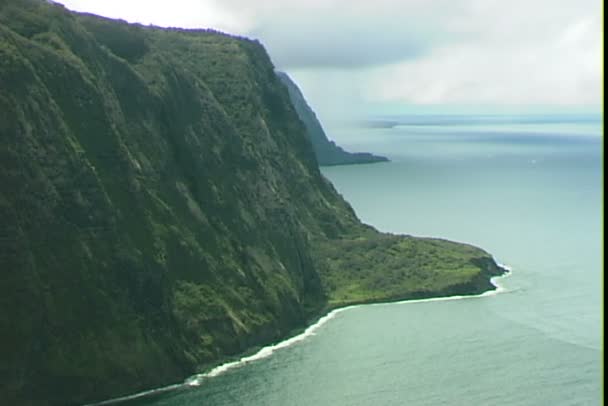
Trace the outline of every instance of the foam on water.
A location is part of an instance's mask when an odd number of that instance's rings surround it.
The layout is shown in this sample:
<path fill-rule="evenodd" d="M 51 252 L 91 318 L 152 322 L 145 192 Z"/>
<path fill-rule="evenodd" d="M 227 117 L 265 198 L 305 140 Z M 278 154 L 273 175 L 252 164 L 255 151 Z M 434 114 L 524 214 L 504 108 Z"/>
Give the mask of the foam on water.
<path fill-rule="evenodd" d="M 218 366 L 205 373 L 195 375 L 188 378 L 181 384 L 175 384 L 164 387 L 142 392 L 136 394 L 95 403 L 84 405 L 85 406 L 102 406 L 154 395 L 187 387 L 193 387 L 200 386 L 206 378 L 212 378 L 222 374 L 232 369 L 243 366 L 249 363 L 269 357 L 277 350 L 289 347 L 306 339 L 311 336 L 315 335 L 316 331 L 338 314 L 347 310 L 364 306 L 382 306 L 400 304 L 411 304 L 416 303 L 468 299 L 490 296 L 506 292 L 507 289 L 500 285 L 498 281 L 513 274 L 509 266 L 497 262 L 498 266 L 506 270 L 505 274 L 490 279 L 491 283 L 497 288 L 477 295 L 458 295 L 423 299 L 407 300 L 395 302 L 353 305 L 334 309 L 304 330 L 301 334 L 291 337 L 278 343 L 264 347 L 254 354 L 249 356 L 243 357 L 238 360 L 225 363 Z"/>
<path fill-rule="evenodd" d="M 294 336 L 276 344 L 264 347 L 254 354 L 240 359 L 236 361 L 225 363 L 214 368 L 210 371 L 190 378 L 185 383 L 190 386 L 198 386 L 206 378 L 214 377 L 236 367 L 242 366 L 248 363 L 269 357 L 277 350 L 285 348 L 304 340 L 313 335 L 323 325 L 333 318 L 339 313 L 355 306 L 350 306 L 333 310 L 326 315 L 322 317 L 314 324 L 308 327 L 305 331 L 298 335 Z"/>
<path fill-rule="evenodd" d="M 182 388 L 184 384 L 174 384 L 163 387 L 141 392 L 135 394 L 122 397 L 115 398 L 100 402 L 86 404 L 82 406 L 100 406 L 114 404 L 127 401 L 145 397 L 163 393 L 176 390 Z"/>
<path fill-rule="evenodd" d="M 254 354 L 250 356 L 244 357 L 239 360 L 220 365 L 208 372 L 194 376 L 188 379 L 185 384 L 191 386 L 197 386 L 201 384 L 204 379 L 217 376 L 231 369 L 242 366 L 250 362 L 266 358 L 273 354 L 277 350 L 288 347 L 301 341 L 315 334 L 316 331 L 339 313 L 347 310 L 364 306 L 392 305 L 397 304 L 405 304 L 436 301 L 441 301 L 467 299 L 490 296 L 506 292 L 506 288 L 498 283 L 498 281 L 512 274 L 511 267 L 497 262 L 497 265 L 508 272 L 500 276 L 493 277 L 489 280 L 497 288 L 477 295 L 460 295 L 422 299 L 410 300 L 405 300 L 397 302 L 352 305 L 332 310 L 326 315 L 322 317 L 314 324 L 308 327 L 303 333 L 285 340 L 276 344 L 264 347 Z"/>

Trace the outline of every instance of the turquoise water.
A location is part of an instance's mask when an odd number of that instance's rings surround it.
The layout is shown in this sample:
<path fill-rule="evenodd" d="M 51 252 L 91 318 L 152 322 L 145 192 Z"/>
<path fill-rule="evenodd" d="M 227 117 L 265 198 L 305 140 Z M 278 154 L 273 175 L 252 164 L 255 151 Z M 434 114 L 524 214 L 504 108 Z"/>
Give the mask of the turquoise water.
<path fill-rule="evenodd" d="M 362 220 L 381 230 L 423 236 L 438 236 L 479 245 L 514 270 L 499 282 L 507 291 L 493 296 L 440 301 L 363 306 L 336 313 L 307 338 L 277 350 L 270 356 L 229 370 L 213 378 L 201 379 L 200 386 L 129 404 L 177 406 L 274 405 L 312 406 L 317 405 L 597 405 L 602 403 L 602 203 L 602 147 L 601 121 L 547 119 L 523 120 L 486 119 L 481 123 L 463 119 L 459 124 L 427 116 L 426 122 L 402 120 L 395 127 L 378 129 L 345 129 L 331 134 L 338 143 L 352 150 L 364 150 L 390 157 L 391 163 L 325 168 L 323 172 L 352 205 Z"/>

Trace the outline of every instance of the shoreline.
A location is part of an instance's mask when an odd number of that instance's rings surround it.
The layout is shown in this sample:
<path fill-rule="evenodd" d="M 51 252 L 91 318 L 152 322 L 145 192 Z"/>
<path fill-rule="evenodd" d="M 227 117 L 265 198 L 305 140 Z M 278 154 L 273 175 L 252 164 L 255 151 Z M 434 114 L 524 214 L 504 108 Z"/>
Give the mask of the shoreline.
<path fill-rule="evenodd" d="M 282 341 L 262 347 L 255 352 L 232 361 L 228 361 L 211 368 L 206 372 L 193 375 L 187 378 L 183 382 L 173 384 L 158 388 L 140 392 L 99 402 L 84 404 L 80 406 L 98 406 L 111 405 L 179 390 L 186 390 L 193 387 L 198 387 L 206 380 L 220 375 L 228 371 L 271 356 L 275 351 L 289 347 L 310 337 L 321 327 L 341 312 L 364 306 L 395 305 L 426 302 L 445 301 L 480 298 L 497 295 L 508 291 L 505 287 L 500 285 L 497 281 L 512 275 L 512 270 L 510 266 L 495 261 L 496 265 L 505 272 L 499 276 L 494 276 L 489 279 L 494 288 L 478 294 L 466 295 L 466 294 L 446 296 L 440 296 L 416 299 L 389 300 L 378 302 L 351 304 L 340 307 L 328 308 L 325 314 L 315 319 L 316 321 L 308 326 L 303 330 L 295 330 L 300 332 L 288 337 Z"/>

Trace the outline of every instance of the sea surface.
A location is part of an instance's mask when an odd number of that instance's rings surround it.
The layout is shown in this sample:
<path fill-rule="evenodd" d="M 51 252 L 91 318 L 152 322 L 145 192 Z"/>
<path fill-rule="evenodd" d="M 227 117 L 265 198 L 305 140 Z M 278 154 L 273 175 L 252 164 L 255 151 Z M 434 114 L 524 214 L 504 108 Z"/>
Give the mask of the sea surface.
<path fill-rule="evenodd" d="M 334 129 L 329 136 L 347 149 L 371 152 L 391 158 L 388 163 L 323 168 L 323 173 L 348 200 L 362 220 L 382 231 L 447 238 L 480 246 L 513 271 L 497 281 L 504 290 L 499 294 L 478 297 L 360 306 L 333 313 L 301 337 L 254 356 L 250 360 L 193 380 L 193 387 L 126 403 L 131 405 L 272 406 L 499 405 L 601 405 L 603 400 L 602 273 L 603 252 L 602 117 L 598 116 L 405 116 L 377 117 L 374 126 Z"/>

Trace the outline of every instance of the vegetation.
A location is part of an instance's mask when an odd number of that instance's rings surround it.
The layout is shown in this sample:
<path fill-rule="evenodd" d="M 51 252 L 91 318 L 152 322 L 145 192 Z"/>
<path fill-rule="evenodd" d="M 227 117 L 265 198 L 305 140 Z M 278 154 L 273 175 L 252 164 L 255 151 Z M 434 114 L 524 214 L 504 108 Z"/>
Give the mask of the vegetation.
<path fill-rule="evenodd" d="M 311 143 L 263 47 L 256 42 L 211 31 L 152 28 L 72 12 L 43 0 L 6 0 L 0 3 L 0 300 L 0 399 L 10 405 L 66 405 L 105 399 L 176 382 L 221 359 L 282 338 L 331 306 L 354 302 L 446 293 L 450 288 L 475 294 L 496 268 L 488 254 L 476 248 L 437 240 L 425 240 L 381 234 L 359 222 L 351 208 L 320 174 Z"/>
<path fill-rule="evenodd" d="M 493 288 L 487 276 L 499 275 L 503 272 L 487 257 L 481 256 L 478 248 L 439 239 L 418 238 L 368 232 L 353 238 L 343 238 L 317 246 L 316 257 L 325 259 L 319 268 L 321 273 L 325 291 L 329 292 L 328 305 L 333 308 L 351 304 L 420 298 L 449 295 L 480 293 Z"/>

